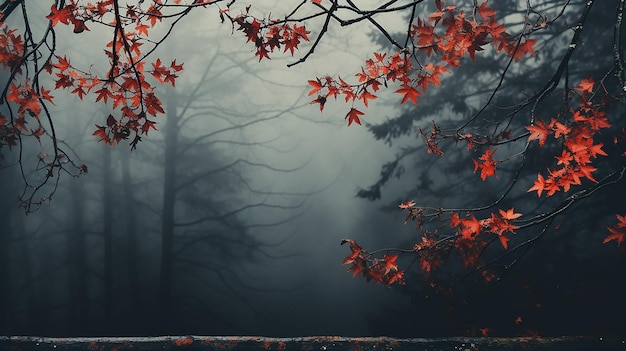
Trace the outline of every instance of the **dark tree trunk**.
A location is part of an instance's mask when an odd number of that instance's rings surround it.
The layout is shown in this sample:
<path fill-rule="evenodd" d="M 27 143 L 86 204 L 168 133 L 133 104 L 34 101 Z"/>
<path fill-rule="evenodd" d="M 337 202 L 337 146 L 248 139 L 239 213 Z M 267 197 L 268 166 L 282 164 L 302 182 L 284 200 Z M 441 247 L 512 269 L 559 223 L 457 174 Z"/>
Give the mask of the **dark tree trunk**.
<path fill-rule="evenodd" d="M 9 300 L 10 292 L 10 273 L 9 266 L 10 262 L 9 253 L 9 248 L 10 240 L 13 232 L 12 217 L 16 216 L 15 210 L 16 204 L 14 191 L 10 186 L 14 184 L 12 168 L 0 172 L 0 193 L 3 197 L 0 201 L 0 311 L 4 311 L 0 315 L 0 334 L 6 333 L 10 334 L 10 323 L 9 316 L 13 314 L 10 309 L 12 305 Z M 2 155 L 0 152 L 0 163 L 2 160 Z"/>
<path fill-rule="evenodd" d="M 103 168 L 103 230 L 104 252 L 104 302 L 105 324 L 105 330 L 110 332 L 113 322 L 112 318 L 113 310 L 113 276 L 112 241 L 113 205 L 114 207 L 112 192 L 113 192 L 112 177 L 111 148 L 106 146 L 104 147 Z"/>
<path fill-rule="evenodd" d="M 68 290 L 69 294 L 68 299 L 69 312 L 68 314 L 69 330 L 74 330 L 80 333 L 84 333 L 88 324 L 89 309 L 87 277 L 86 246 L 86 239 L 83 221 L 84 212 L 83 183 L 77 178 L 71 186 L 72 218 L 71 226 L 68 231 L 67 261 L 69 271 Z"/>
<path fill-rule="evenodd" d="M 127 241 L 126 248 L 124 270 L 128 284 L 128 298 L 130 298 L 130 304 L 132 312 L 130 317 L 134 320 L 128 321 L 133 325 L 138 325 L 139 320 L 138 316 L 141 312 L 140 286 L 139 282 L 138 265 L 139 256 L 137 236 L 137 226 L 136 205 L 133 193 L 132 179 L 130 169 L 130 155 L 128 151 L 122 150 L 121 157 L 121 163 L 124 212 L 124 219 L 126 227 L 125 236 Z"/>
<path fill-rule="evenodd" d="M 162 313 L 161 315 L 162 319 L 161 327 L 166 329 L 171 318 L 171 306 L 172 302 L 171 291 L 172 270 L 173 258 L 173 246 L 175 203 L 175 180 L 177 143 L 178 131 L 178 121 L 176 99 L 174 93 L 170 91 L 166 100 L 167 113 L 165 133 L 164 184 L 162 212 L 162 241 L 160 278 L 159 293 L 159 303 Z"/>

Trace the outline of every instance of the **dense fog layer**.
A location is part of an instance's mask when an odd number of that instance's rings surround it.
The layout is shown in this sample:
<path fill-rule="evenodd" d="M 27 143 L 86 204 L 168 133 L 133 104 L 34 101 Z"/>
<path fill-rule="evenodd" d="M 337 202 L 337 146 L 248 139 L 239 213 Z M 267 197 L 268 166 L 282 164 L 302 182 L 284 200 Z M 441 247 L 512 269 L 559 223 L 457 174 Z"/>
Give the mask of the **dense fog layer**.
<path fill-rule="evenodd" d="M 430 129 L 432 119 L 441 118 L 452 125 L 475 111 L 494 88 L 504 58 L 489 50 L 444 79 L 444 84 L 420 100 L 420 106 L 400 105 L 398 94 L 382 95 L 368 108 L 364 126 L 346 126 L 344 103 L 331 101 L 322 112 L 309 101 L 307 80 L 326 74 L 350 77 L 380 45 L 371 25 L 332 28 L 307 62 L 287 68 L 307 51 L 305 45 L 292 58 L 287 54 L 259 62 L 251 45 L 212 11 L 196 11 L 186 18 L 153 55 L 165 62 L 185 62 L 175 88 L 159 88 L 167 115 L 158 118 L 156 127 L 132 152 L 126 142 L 111 148 L 92 136 L 95 124 L 102 124 L 111 110 L 87 96 L 82 101 L 65 91 L 54 91 L 56 105 L 53 111 L 58 137 L 89 172 L 79 177 L 62 176 L 53 197 L 34 213 L 25 215 L 16 202 L 24 182 L 17 166 L 0 170 L 0 335 L 160 335 L 171 334 L 301 336 L 307 335 L 398 336 L 481 335 L 481 329 L 504 335 L 623 334 L 626 329 L 626 262 L 622 250 L 601 243 L 616 213 L 625 213 L 622 182 L 573 207 L 497 282 L 487 284 L 450 278 L 451 295 L 430 289 L 417 265 L 405 256 L 407 286 L 384 287 L 353 277 L 340 262 L 351 252 L 340 240 L 351 237 L 369 248 L 410 247 L 420 239 L 413 223 L 402 225 L 406 214 L 397 209 L 397 203 L 409 199 L 432 206 L 460 207 L 479 206 L 501 195 L 514 172 L 504 167 L 498 179 L 483 181 L 472 171 L 474 154 L 450 143 L 445 157 L 427 154 L 416 128 Z M 558 62 L 568 42 L 566 19 L 575 20 L 583 6 L 576 1 L 550 39 L 538 37 L 537 55 L 515 68 L 506 83 L 510 100 L 503 96 L 495 103 L 503 107 L 541 87 Z M 106 59 L 102 51 L 109 34 L 97 29 L 77 35 L 59 29 L 58 51 L 71 55 L 73 63 L 105 71 Z M 612 29 L 602 27 L 606 10 L 598 4 L 584 42 L 589 48 L 573 58 L 581 70 L 575 74 L 604 73 L 605 63 L 595 57 L 610 57 Z M 523 211 L 550 204 L 522 191 L 512 194 L 506 205 Z M 34 163 L 48 145 L 28 142 L 21 157 Z M 384 186 L 376 187 L 383 165 L 398 159 L 397 168 Z M 520 20 L 520 11 L 493 4 L 512 24 Z M 611 118 L 623 126 L 624 106 L 612 106 Z M 380 18 L 392 31 L 404 17 L 387 15 Z M 392 119 L 409 131 L 391 139 Z M 17 160 L 17 154 L 2 148 L 3 165 Z M 279 5 L 260 0 L 252 6 L 268 11 Z M 521 175 L 520 181 L 530 182 L 537 173 Z M 524 232 L 512 241 L 533 237 L 533 232 Z M 48 11 L 31 5 L 32 16 Z M 540 164 L 551 156 L 527 161 Z M 321 23 L 311 21 L 312 32 Z M 497 108 L 485 113 L 497 116 Z"/>

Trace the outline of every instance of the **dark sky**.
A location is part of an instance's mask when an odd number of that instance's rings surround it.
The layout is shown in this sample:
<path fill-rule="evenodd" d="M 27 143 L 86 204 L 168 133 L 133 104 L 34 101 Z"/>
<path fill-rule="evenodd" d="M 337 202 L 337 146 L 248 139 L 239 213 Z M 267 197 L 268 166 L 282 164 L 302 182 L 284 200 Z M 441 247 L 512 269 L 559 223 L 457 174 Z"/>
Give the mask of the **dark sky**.
<path fill-rule="evenodd" d="M 452 207 L 477 206 L 500 196 L 514 173 L 504 166 L 498 178 L 483 182 L 472 172 L 474 154 L 465 152 L 465 145 L 446 144 L 448 154 L 441 158 L 426 153 L 416 127 L 430 130 L 430 119 L 439 118 L 450 127 L 485 101 L 495 85 L 493 65 L 499 55 L 489 50 L 468 68 L 447 76 L 443 87 L 425 97 L 418 107 L 398 106 L 398 96 L 383 95 L 368 108 L 364 126 L 345 127 L 346 104 L 330 102 L 323 113 L 308 101 L 306 80 L 325 74 L 351 76 L 378 46 L 372 43 L 365 25 L 332 30 L 309 60 L 290 69 L 285 66 L 297 58 L 279 57 L 259 63 L 246 40 L 205 13 L 189 17 L 154 55 L 186 64 L 176 89 L 160 89 L 167 113 L 133 153 L 125 143 L 110 149 L 91 136 L 95 124 L 102 123 L 111 110 L 56 90 L 55 125 L 75 160 L 89 166 L 89 173 L 74 179 L 64 174 L 51 201 L 29 216 L 16 208 L 15 199 L 24 184 L 16 167 L 0 170 L 0 309 L 0 334 L 62 336 L 93 335 L 157 335 L 170 334 L 295 336 L 314 335 L 372 336 L 511 335 L 623 335 L 626 330 L 626 264 L 623 248 L 602 244 L 607 225 L 615 224 L 615 213 L 626 213 L 623 203 L 624 181 L 598 191 L 595 196 L 566 209 L 527 253 L 504 260 L 505 265 L 519 259 L 510 269 L 497 268 L 502 278 L 487 283 L 473 275 L 466 279 L 453 257 L 444 272 L 426 279 L 411 255 L 401 256 L 400 265 L 412 267 L 406 273 L 407 286 L 387 287 L 352 278 L 340 261 L 351 252 L 340 240 L 350 237 L 369 249 L 411 246 L 421 239 L 414 223 L 402 225 L 405 214 L 394 206 L 409 198 L 420 204 Z M 510 106 L 520 94 L 528 96 L 541 87 L 562 56 L 569 39 L 565 19 L 554 26 L 556 39 L 538 36 L 537 56 L 518 65 L 493 106 Z M 606 62 L 589 60 L 593 52 L 611 65 L 610 46 L 610 33 L 599 25 L 591 28 L 582 42 L 588 49 L 574 56 L 572 78 L 606 73 Z M 72 63 L 99 70 L 107 34 L 94 28 L 80 46 L 59 39 L 58 50 L 72 56 Z M 375 202 L 356 197 L 357 191 L 376 183 L 382 166 L 409 147 L 422 147 L 399 162 L 404 171 L 383 187 L 382 198 Z M 388 144 L 376 139 L 368 125 L 408 116 L 410 132 Z M 556 203 L 525 192 L 525 185 L 513 192 L 507 206 L 530 212 Z M 170 223 L 172 235 L 169 296 L 161 297 L 163 234 Z M 536 153 L 520 180 L 528 183 L 552 156 Z M 32 161 L 50 145 L 25 144 L 25 159 Z M 513 246 L 538 235 L 541 226 L 521 232 L 510 241 Z M 623 126 L 623 104 L 610 109 L 616 126 Z M 597 6 L 590 23 L 602 23 L 605 9 Z M 577 1 L 566 12 L 574 20 L 582 7 Z M 385 16 L 381 21 L 394 31 L 399 19 Z M 612 157 L 602 164 L 610 169 L 624 160 Z M 2 148 L 0 155 L 14 161 L 16 154 Z M 483 118 L 498 116 L 497 108 L 490 109 Z M 548 115 L 554 107 L 547 102 L 541 111 Z M 487 257 L 504 255 L 500 247 Z M 167 130 L 175 130 L 175 139 L 168 139 Z M 111 251 L 106 251 L 106 237 L 112 241 Z M 507 22 L 519 21 L 519 15 L 511 15 Z M 259 10 L 272 4 L 259 1 Z M 502 157 L 513 149 L 502 148 Z M 172 218 L 166 211 L 173 204 Z M 166 203 L 168 190 L 174 196 Z M 60 39 L 71 33 L 59 32 Z"/>

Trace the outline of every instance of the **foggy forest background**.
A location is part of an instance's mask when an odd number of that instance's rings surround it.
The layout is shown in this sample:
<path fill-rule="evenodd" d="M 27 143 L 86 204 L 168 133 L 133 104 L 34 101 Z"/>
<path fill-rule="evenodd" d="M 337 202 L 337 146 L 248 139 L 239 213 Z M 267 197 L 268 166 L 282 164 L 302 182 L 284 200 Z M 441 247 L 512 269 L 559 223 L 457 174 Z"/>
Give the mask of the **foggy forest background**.
<path fill-rule="evenodd" d="M 416 127 L 428 128 L 431 120 L 455 122 L 472 114 L 494 86 L 505 61 L 495 52 L 485 52 L 447 77 L 443 87 L 428 93 L 418 106 L 399 105 L 396 96 L 381 98 L 369 108 L 364 127 L 345 127 L 343 105 L 329 103 L 323 113 L 308 101 L 306 81 L 320 75 L 350 73 L 385 42 L 365 27 L 338 28 L 330 32 L 306 63 L 287 68 L 296 58 L 277 56 L 259 63 L 252 46 L 233 36 L 229 25 L 222 25 L 212 11 L 193 11 L 154 55 L 165 62 L 175 59 L 186 66 L 174 89 L 164 87 L 159 92 L 167 113 L 133 152 L 125 143 L 113 148 L 98 142 L 90 133 L 110 112 L 87 98 L 83 101 L 62 91 L 53 91 L 58 102 L 54 111 L 60 140 L 88 166 L 87 175 L 61 178 L 51 200 L 29 216 L 17 207 L 17 195 L 23 185 L 17 166 L 0 170 L 0 335 L 158 335 L 169 334 L 298 336 L 309 335 L 359 335 L 424 336 L 477 334 L 481 328 L 493 328 L 506 335 L 623 334 L 626 329 L 626 261 L 622 250 L 600 243 L 616 212 L 625 213 L 623 182 L 575 206 L 559 220 L 559 227 L 540 239 L 515 267 L 489 286 L 469 280 L 452 283 L 454 296 L 431 295 L 417 268 L 407 273 L 407 285 L 389 288 L 352 278 L 340 261 L 349 253 L 339 240 L 350 237 L 369 247 L 408 247 L 419 238 L 413 224 L 403 226 L 404 215 L 396 205 L 408 199 L 435 206 L 471 206 L 497 196 L 504 185 L 493 179 L 483 182 L 472 171 L 472 154 L 450 144 L 444 158 L 427 154 L 423 141 L 417 138 Z M 560 23 L 537 35 L 537 55 L 516 66 L 497 105 L 506 107 L 540 87 L 555 67 L 569 41 L 567 26 L 575 23 L 584 2 L 573 0 Z M 583 34 L 584 50 L 576 51 L 573 76 L 605 71 L 611 57 L 613 1 L 599 1 Z M 107 62 L 101 50 L 109 34 L 95 31 L 76 35 L 60 29 L 59 52 L 70 52 L 74 63 L 101 71 Z M 508 24 L 515 24 L 524 2 L 491 2 Z M 505 204 L 520 209 L 538 206 L 536 194 L 519 193 Z M 26 144 L 23 157 L 34 165 L 44 145 Z M 613 124 L 624 126 L 624 105 L 612 106 L 609 115 Z M 47 3 L 28 3 L 31 17 L 45 16 Z M 19 156 L 6 149 L 0 150 L 1 164 L 9 164 Z M 276 6 L 271 0 L 255 2 L 254 7 L 268 11 Z M 548 152 L 528 162 L 540 165 L 553 157 Z M 560 1 L 543 1 L 545 11 L 555 11 Z M 512 174 L 502 168 L 498 176 L 506 180 Z M 521 177 L 530 184 L 536 173 Z M 382 16 L 387 23 L 403 22 Z M 601 162 L 624 162 L 615 157 Z M 523 325 L 514 321 L 523 315 Z"/>

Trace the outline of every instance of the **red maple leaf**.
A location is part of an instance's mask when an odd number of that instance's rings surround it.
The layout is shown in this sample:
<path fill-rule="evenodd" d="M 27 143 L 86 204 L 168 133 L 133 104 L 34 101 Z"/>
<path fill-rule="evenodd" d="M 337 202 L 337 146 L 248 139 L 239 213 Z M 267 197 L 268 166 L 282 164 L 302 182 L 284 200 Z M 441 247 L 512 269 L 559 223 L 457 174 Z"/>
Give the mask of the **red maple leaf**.
<path fill-rule="evenodd" d="M 385 255 L 383 259 L 384 264 L 383 265 L 383 269 L 385 274 L 387 274 L 392 271 L 397 271 L 398 267 L 396 261 L 398 257 L 397 253 L 396 255 Z"/>
<path fill-rule="evenodd" d="M 359 118 L 360 115 L 364 115 L 364 113 L 354 108 L 351 108 L 344 118 L 344 119 L 348 119 L 348 126 L 349 126 L 354 122 L 357 124 L 361 125 L 361 122 Z"/>
<path fill-rule="evenodd" d="M 85 30 L 89 31 L 89 28 L 86 26 L 84 21 L 76 18 L 72 16 L 70 20 L 73 25 L 74 23 L 74 27 L 73 32 L 78 34 L 84 32 Z"/>
<path fill-rule="evenodd" d="M 71 67 L 70 61 L 64 56 L 62 57 L 58 56 L 57 59 L 58 59 L 58 63 L 54 64 L 52 64 L 52 66 L 58 69 L 62 72 L 66 71 L 67 69 Z"/>
<path fill-rule="evenodd" d="M 526 39 L 524 42 L 518 45 L 516 51 L 511 50 L 510 54 L 512 55 L 513 60 L 522 60 L 525 54 L 535 55 L 535 52 L 533 48 L 533 47 L 536 42 L 536 40 L 532 39 Z"/>
<path fill-rule="evenodd" d="M 55 5 L 51 5 L 51 12 L 46 18 L 51 21 L 51 26 L 53 27 L 60 22 L 64 24 L 69 24 L 72 18 L 72 11 L 73 5 L 68 5 L 59 10 L 57 9 Z"/>
<path fill-rule="evenodd" d="M 54 104 L 53 100 L 54 96 L 50 95 L 50 90 L 45 90 L 42 85 L 40 92 L 40 97 L 45 100 L 46 100 L 54 105 Z"/>
<path fill-rule="evenodd" d="M 554 138 L 558 138 L 562 136 L 566 137 L 571 131 L 571 129 L 567 126 L 557 121 L 553 118 L 551 121 L 550 126 L 554 131 Z"/>
<path fill-rule="evenodd" d="M 508 244 L 509 238 L 503 234 L 500 234 L 499 237 L 500 242 L 504 249 L 506 249 L 508 248 Z"/>
<path fill-rule="evenodd" d="M 547 138 L 550 133 L 549 127 L 543 121 L 537 120 L 534 125 L 524 127 L 531 133 L 528 139 L 530 141 L 537 139 L 539 140 L 539 146 L 543 147 Z"/>
<path fill-rule="evenodd" d="M 342 264 L 346 265 L 348 264 L 352 264 L 356 259 L 362 252 L 363 251 L 360 245 L 357 244 L 354 240 L 348 239 L 342 239 L 340 245 L 343 245 L 347 243 L 348 243 L 352 252 L 342 261 Z"/>
<path fill-rule="evenodd" d="M 618 244 L 619 247 L 626 237 L 626 230 L 622 229 L 621 230 L 612 226 L 608 226 L 607 228 L 611 234 L 606 237 L 603 241 L 603 245 L 611 241 L 616 240 Z"/>
<path fill-rule="evenodd" d="M 284 45 L 285 45 L 283 52 L 287 52 L 289 50 L 292 56 L 293 56 L 295 51 L 298 47 L 300 43 L 299 37 L 296 35 L 292 34 L 290 38 L 290 39 L 284 41 Z"/>
<path fill-rule="evenodd" d="M 373 100 L 377 98 L 377 96 L 368 92 L 366 89 L 362 94 L 358 96 L 358 99 L 361 99 L 366 107 L 368 107 L 368 100 Z"/>
<path fill-rule="evenodd" d="M 504 211 L 500 209 L 499 212 L 502 218 L 507 220 L 511 220 L 516 219 L 522 216 L 522 214 L 514 212 L 514 208 L 511 208 L 510 210 Z"/>
<path fill-rule="evenodd" d="M 308 36 L 309 33 L 310 35 L 310 31 L 307 31 L 304 25 L 303 25 L 299 27 L 295 24 L 293 24 L 293 31 L 296 35 L 297 37 L 301 37 L 303 40 L 308 41 L 310 40 Z"/>
<path fill-rule="evenodd" d="M 327 100 L 326 97 L 319 95 L 318 96 L 315 100 L 314 100 L 309 103 L 312 104 L 319 104 L 320 111 L 323 111 L 326 101 Z"/>
<path fill-rule="evenodd" d="M 483 21 L 487 21 L 490 17 L 493 21 L 496 11 L 491 8 L 490 9 L 487 5 L 487 1 L 484 1 L 480 6 L 478 10 L 479 15 L 483 18 Z"/>
<path fill-rule="evenodd" d="M 78 95 L 79 99 L 83 100 L 82 99 L 85 94 L 86 96 L 86 93 L 82 86 L 77 86 L 73 91 L 72 89 L 71 93 L 74 94 Z"/>
<path fill-rule="evenodd" d="M 399 208 L 402 209 L 409 209 L 415 206 L 415 202 L 413 201 L 406 200 L 406 201 L 398 205 Z"/>
<path fill-rule="evenodd" d="M 107 86 L 104 86 L 100 89 L 95 91 L 96 94 L 98 94 L 96 98 L 96 102 L 97 102 L 103 99 L 104 103 L 107 103 L 108 99 L 108 98 L 113 96 L 106 87 Z"/>
<path fill-rule="evenodd" d="M 397 283 L 401 285 L 405 285 L 404 276 L 405 271 L 403 270 L 401 271 L 397 271 L 386 275 L 386 284 L 388 285 L 392 285 L 393 283 Z"/>
<path fill-rule="evenodd" d="M 183 70 L 183 65 L 185 64 L 178 64 L 177 65 L 176 60 L 173 60 L 170 67 L 171 67 L 173 71 L 178 72 Z"/>
<path fill-rule="evenodd" d="M 156 122 L 146 119 L 144 123 L 141 127 L 142 133 L 143 131 L 147 136 L 150 129 L 157 130 L 156 125 L 155 127 Z"/>
<path fill-rule="evenodd" d="M 106 131 L 106 127 L 98 125 L 96 125 L 96 129 L 97 128 L 92 135 L 97 136 L 99 139 L 99 141 L 102 141 L 106 143 L 110 143 L 109 142 L 108 136 Z"/>
<path fill-rule="evenodd" d="M 163 110 L 161 101 L 153 94 L 155 93 L 150 92 L 145 95 L 144 101 L 147 113 L 155 117 L 157 113 L 161 113 L 162 114 L 166 112 Z"/>
<path fill-rule="evenodd" d="M 460 217 L 458 213 L 454 213 L 450 218 L 450 227 L 453 228 L 457 227 L 461 224 Z"/>
<path fill-rule="evenodd" d="M 237 18 L 236 21 L 241 26 L 237 29 L 243 31 L 247 38 L 247 42 L 251 42 L 256 43 L 259 33 L 261 24 L 255 18 L 251 23 L 245 22 L 244 18 Z"/>
<path fill-rule="evenodd" d="M 164 66 L 163 66 L 161 61 L 158 57 L 154 64 L 152 62 L 153 70 L 151 73 L 157 81 L 162 84 L 164 81 L 163 76 L 165 76 L 169 75 L 169 70 Z"/>
<path fill-rule="evenodd" d="M 616 214 L 616 218 L 618 219 L 618 223 L 615 226 L 618 228 L 626 228 L 626 214 L 621 216 L 618 214 Z"/>
<path fill-rule="evenodd" d="M 269 52 L 265 45 L 259 45 L 258 47 L 257 45 L 257 50 L 255 54 L 255 56 L 258 56 L 259 58 L 259 62 L 264 58 L 271 59 L 269 55 Z"/>
<path fill-rule="evenodd" d="M 417 101 L 417 97 L 421 97 L 421 94 L 416 88 L 411 86 L 406 83 L 403 83 L 401 88 L 395 91 L 397 92 L 395 93 L 404 94 L 401 104 L 405 104 L 404 103 L 409 100 L 411 101 L 416 105 L 418 105 Z"/>
<path fill-rule="evenodd" d="M 139 23 L 137 23 L 135 29 L 137 30 L 137 34 L 140 35 L 144 34 L 147 38 L 148 36 L 148 29 L 151 27 L 141 22 Z"/>
<path fill-rule="evenodd" d="M 470 219 L 461 219 L 461 233 L 464 238 L 468 239 L 472 239 L 481 232 L 482 226 L 479 220 L 472 214 Z"/>
<path fill-rule="evenodd" d="M 581 80 L 581 82 L 575 89 L 583 93 L 588 93 L 592 92 L 595 83 L 592 77 L 589 78 Z"/>
<path fill-rule="evenodd" d="M 484 182 L 488 176 L 495 176 L 497 161 L 493 159 L 493 155 L 495 152 L 491 152 L 490 148 L 487 148 L 485 153 L 478 159 L 484 162 L 481 163 L 473 159 L 474 165 L 474 173 L 479 169 L 481 169 L 481 178 Z"/>
<path fill-rule="evenodd" d="M 312 88 L 309 92 L 308 94 L 309 96 L 314 94 L 318 92 L 323 86 L 319 78 L 315 80 L 308 80 L 308 83 Z"/>

